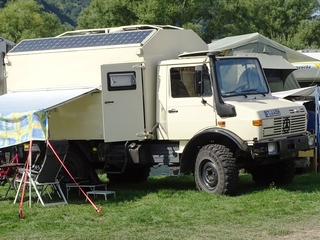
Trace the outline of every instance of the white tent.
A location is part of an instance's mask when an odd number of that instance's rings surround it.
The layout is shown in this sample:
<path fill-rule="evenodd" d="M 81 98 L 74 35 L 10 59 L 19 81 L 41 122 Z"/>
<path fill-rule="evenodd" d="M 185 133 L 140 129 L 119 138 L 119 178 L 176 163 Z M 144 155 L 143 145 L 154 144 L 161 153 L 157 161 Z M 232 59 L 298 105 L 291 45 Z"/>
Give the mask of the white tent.
<path fill-rule="evenodd" d="M 272 91 L 275 92 L 301 88 L 297 80 L 293 74 L 291 74 L 285 78 L 286 74 L 291 70 L 298 69 L 293 66 L 289 67 L 284 63 L 312 61 L 316 60 L 312 58 L 296 51 L 280 44 L 258 33 L 247 34 L 229 37 L 214 41 L 208 45 L 210 51 L 219 51 L 226 56 L 235 56 L 248 55 L 258 53 L 257 57 L 259 58 L 263 68 L 264 68 Z M 283 58 L 282 60 L 283 64 L 279 64 L 280 60 L 269 61 L 268 68 L 261 59 L 264 56 L 279 56 Z"/>

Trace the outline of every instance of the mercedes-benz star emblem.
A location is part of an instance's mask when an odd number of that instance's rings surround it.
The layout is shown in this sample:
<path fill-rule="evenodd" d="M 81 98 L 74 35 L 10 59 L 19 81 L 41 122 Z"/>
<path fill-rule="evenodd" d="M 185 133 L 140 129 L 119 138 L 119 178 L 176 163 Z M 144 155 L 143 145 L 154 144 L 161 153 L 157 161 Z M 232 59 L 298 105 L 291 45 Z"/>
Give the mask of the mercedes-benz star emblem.
<path fill-rule="evenodd" d="M 290 120 L 287 116 L 287 118 L 284 118 L 283 123 L 283 133 L 288 133 L 290 129 Z"/>

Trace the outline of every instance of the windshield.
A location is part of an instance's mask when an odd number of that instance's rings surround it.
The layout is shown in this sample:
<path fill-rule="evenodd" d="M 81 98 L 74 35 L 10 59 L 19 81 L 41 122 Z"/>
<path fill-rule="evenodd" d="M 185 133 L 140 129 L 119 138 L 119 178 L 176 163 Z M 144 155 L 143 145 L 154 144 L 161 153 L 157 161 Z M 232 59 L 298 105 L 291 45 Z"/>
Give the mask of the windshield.
<path fill-rule="evenodd" d="M 261 94 L 268 94 L 269 90 L 260 66 L 258 60 L 254 58 L 241 58 L 237 59 L 217 59 L 216 63 L 217 71 L 217 77 L 222 97 L 227 97 L 240 95 Z"/>

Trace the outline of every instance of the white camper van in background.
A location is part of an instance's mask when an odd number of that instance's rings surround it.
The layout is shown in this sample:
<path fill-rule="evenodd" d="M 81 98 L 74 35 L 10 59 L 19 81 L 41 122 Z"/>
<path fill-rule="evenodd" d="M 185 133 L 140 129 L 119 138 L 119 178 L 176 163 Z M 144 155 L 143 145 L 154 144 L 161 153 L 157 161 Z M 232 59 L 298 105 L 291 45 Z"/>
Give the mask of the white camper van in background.
<path fill-rule="evenodd" d="M 320 86 L 320 50 L 314 49 L 304 49 L 306 50 L 301 50 L 297 51 L 311 58 L 307 61 L 300 61 L 292 62 L 293 65 L 297 67 L 298 70 L 294 72 L 294 74 L 299 83 L 301 87 L 307 87 L 316 85 Z"/>

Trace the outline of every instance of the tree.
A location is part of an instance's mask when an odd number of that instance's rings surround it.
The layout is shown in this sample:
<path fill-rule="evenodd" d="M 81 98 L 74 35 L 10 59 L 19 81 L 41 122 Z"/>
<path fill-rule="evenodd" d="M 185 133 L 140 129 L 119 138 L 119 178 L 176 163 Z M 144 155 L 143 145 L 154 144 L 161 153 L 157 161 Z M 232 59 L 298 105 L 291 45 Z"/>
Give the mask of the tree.
<path fill-rule="evenodd" d="M 258 32 L 263 35 L 280 43 L 294 49 L 300 49 L 312 46 L 320 48 L 320 41 L 315 37 L 320 21 L 314 17 L 314 13 L 319 9 L 319 4 L 318 0 L 311 0 L 307 2 L 302 2 L 299 0 L 267 0 L 263 1 L 257 0 L 235 0 L 231 1 L 227 0 L 213 0 L 213 5 L 207 10 L 211 15 L 204 26 L 203 37 L 207 42 L 211 39 L 237 35 Z"/>
<path fill-rule="evenodd" d="M 202 37 L 206 42 L 210 42 L 214 39 L 219 39 L 224 37 L 237 35 L 251 33 L 257 31 L 254 22 L 255 16 L 252 15 L 250 9 L 252 7 L 249 2 L 245 4 L 240 0 L 235 0 L 231 1 L 227 0 L 212 0 L 210 4 L 207 9 L 208 13 L 206 18 L 203 23 Z"/>
<path fill-rule="evenodd" d="M 294 34 L 291 38 L 281 41 L 284 45 L 289 46 L 294 49 L 300 49 L 311 48 L 316 49 L 320 47 L 320 38 L 319 40 L 320 32 L 320 21 L 317 19 L 310 19 L 312 20 L 307 20 L 301 21 L 298 27 L 297 28 L 296 34 Z"/>
<path fill-rule="evenodd" d="M 117 1 L 109 0 L 92 0 L 88 8 L 84 9 L 81 13 L 78 19 L 78 28 L 104 28 L 116 26 L 129 25 L 134 24 L 137 20 L 137 16 L 132 10 L 132 6 L 136 1 L 121 0 Z"/>
<path fill-rule="evenodd" d="M 265 36 L 289 47 L 295 48 L 303 46 L 315 46 L 320 47 L 320 41 L 315 36 L 314 32 L 318 32 L 319 19 L 312 15 L 320 9 L 318 0 L 303 1 L 299 0 L 198 0 L 165 0 L 161 1 L 155 0 L 120 0 L 116 1 L 110 0 L 92 0 L 89 6 L 83 11 L 78 19 L 78 28 L 101 28 L 137 24 L 151 24 L 172 25 L 186 28 L 190 28 L 197 32 L 206 42 L 211 42 L 212 39 L 218 39 L 229 36 L 258 32 Z"/>
<path fill-rule="evenodd" d="M 109 0 L 92 0 L 88 8 L 83 10 L 78 19 L 78 28 L 102 28 L 126 25 L 143 24 L 172 25 L 181 27 L 187 24 L 190 26 L 195 26 L 202 18 L 206 4 L 203 3 L 207 1 L 188 0 L 190 1 L 180 0 L 173 1 L 171 0 L 165 0 L 161 1 L 155 0 L 130 0 L 121 0 L 117 1 Z"/>
<path fill-rule="evenodd" d="M 0 26 L 0 36 L 17 43 L 23 39 L 45 37 L 54 36 L 59 34 L 63 32 L 65 28 L 60 22 L 56 15 L 44 12 L 41 6 L 37 4 L 34 0 L 10 0 L 4 8 L 0 9 L 0 22 L 2 23 Z"/>

